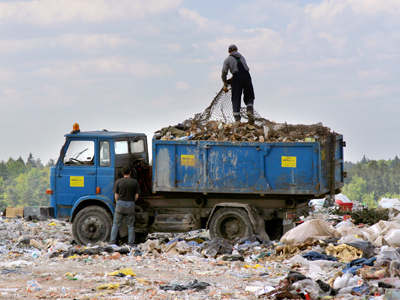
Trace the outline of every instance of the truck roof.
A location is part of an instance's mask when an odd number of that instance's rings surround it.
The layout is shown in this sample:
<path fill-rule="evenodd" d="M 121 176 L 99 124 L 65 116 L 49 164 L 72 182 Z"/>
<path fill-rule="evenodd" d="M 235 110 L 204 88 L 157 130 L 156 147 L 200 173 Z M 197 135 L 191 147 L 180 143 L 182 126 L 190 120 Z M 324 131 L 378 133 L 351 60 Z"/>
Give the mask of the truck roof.
<path fill-rule="evenodd" d="M 65 134 L 65 137 L 70 138 L 109 138 L 107 139 L 125 138 L 138 136 L 147 136 L 143 133 L 122 132 L 112 131 L 83 131 L 85 132 L 73 133 Z"/>

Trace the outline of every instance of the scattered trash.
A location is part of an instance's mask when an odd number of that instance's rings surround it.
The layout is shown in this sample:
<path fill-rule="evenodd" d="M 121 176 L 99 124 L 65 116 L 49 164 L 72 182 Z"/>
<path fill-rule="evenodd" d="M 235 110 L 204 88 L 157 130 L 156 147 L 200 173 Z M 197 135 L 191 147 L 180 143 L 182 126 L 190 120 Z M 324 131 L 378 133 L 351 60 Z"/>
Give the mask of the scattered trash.
<path fill-rule="evenodd" d="M 33 281 L 28 281 L 27 284 L 27 291 L 30 292 L 36 292 L 41 290 L 42 288 L 40 284 L 35 280 L 31 280 Z"/>
<path fill-rule="evenodd" d="M 168 298 L 171 293 L 177 299 L 192 297 L 196 299 L 217 298 L 249 299 L 255 297 L 273 299 L 331 299 L 335 298 L 350 299 L 397 299 L 400 291 L 400 249 L 396 245 L 397 232 L 400 228 L 396 206 L 391 209 L 394 219 L 390 221 L 381 220 L 368 226 L 359 227 L 353 223 L 353 217 L 345 219 L 340 215 L 313 213 L 300 225 L 292 229 L 279 241 L 265 241 L 254 235 L 230 242 L 223 239 L 210 240 L 208 232 L 203 230 L 174 234 L 154 233 L 148 236 L 147 241 L 133 248 L 126 246 L 111 246 L 106 243 L 83 246 L 76 245 L 70 233 L 72 225 L 57 220 L 56 225 L 48 226 L 53 220 L 33 222 L 20 219 L 3 219 L 1 224 L 8 224 L 7 228 L 19 227 L 16 237 L 0 239 L 0 298 L 32 298 L 32 293 L 39 293 L 42 299 L 76 299 L 131 298 Z"/>
<path fill-rule="evenodd" d="M 136 275 L 132 270 L 131 268 L 126 268 L 121 270 L 108 273 L 108 275 L 113 276 L 117 276 L 122 277 L 130 275 L 131 276 L 136 276 Z"/>
<path fill-rule="evenodd" d="M 204 282 L 199 282 L 195 279 L 191 282 L 186 285 L 177 284 L 167 285 L 161 285 L 159 289 L 167 291 L 165 290 L 181 291 L 189 289 L 197 291 L 200 291 L 205 289 L 209 286 L 211 285 L 211 284 Z"/>

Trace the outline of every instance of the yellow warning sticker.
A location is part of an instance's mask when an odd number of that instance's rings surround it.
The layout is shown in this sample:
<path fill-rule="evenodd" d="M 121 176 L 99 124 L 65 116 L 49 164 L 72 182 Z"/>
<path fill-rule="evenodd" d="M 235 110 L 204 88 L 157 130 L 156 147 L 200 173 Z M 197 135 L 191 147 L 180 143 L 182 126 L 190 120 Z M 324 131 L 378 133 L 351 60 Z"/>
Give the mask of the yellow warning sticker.
<path fill-rule="evenodd" d="M 296 157 L 288 156 L 282 156 L 282 167 L 296 168 Z"/>
<path fill-rule="evenodd" d="M 195 166 L 195 155 L 181 155 L 181 165 L 184 166 Z"/>
<path fill-rule="evenodd" d="M 323 162 L 326 158 L 326 150 L 322 150 L 321 153 L 321 159 Z"/>
<path fill-rule="evenodd" d="M 70 186 L 73 187 L 84 187 L 84 177 L 82 176 L 70 176 Z"/>

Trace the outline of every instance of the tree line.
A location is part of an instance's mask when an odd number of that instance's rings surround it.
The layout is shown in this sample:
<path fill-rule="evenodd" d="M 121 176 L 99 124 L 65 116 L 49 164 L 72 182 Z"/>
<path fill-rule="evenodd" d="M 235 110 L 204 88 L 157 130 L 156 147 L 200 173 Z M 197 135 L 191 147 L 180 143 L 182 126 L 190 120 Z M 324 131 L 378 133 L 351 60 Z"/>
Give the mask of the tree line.
<path fill-rule="evenodd" d="M 345 185 L 341 192 L 349 198 L 349 199 L 364 203 L 371 207 L 376 207 L 381 198 L 400 198 L 400 160 L 396 154 L 395 159 L 383 160 L 372 160 L 368 159 L 364 156 L 360 162 L 354 163 L 345 161 L 344 168 L 347 172 L 347 177 L 345 180 Z"/>
<path fill-rule="evenodd" d="M 55 160 L 51 159 L 44 166 L 39 157 L 35 160 L 31 152 L 25 162 L 20 156 L 17 160 L 10 157 L 6 163 L 3 159 L 0 163 L 0 211 L 9 206 L 17 207 L 22 206 L 49 206 L 49 196 L 45 193 L 49 186 L 49 177 L 50 167 L 54 165 Z M 344 164 L 344 169 L 347 173 L 347 178 L 345 178 L 345 185 L 342 190 L 342 193 L 352 200 L 367 204 L 371 207 L 376 207 L 378 202 L 382 197 L 391 198 L 400 198 L 400 159 L 396 155 L 394 159 L 384 160 L 369 160 L 364 156 L 360 162 L 354 163 L 346 161 Z"/>
<path fill-rule="evenodd" d="M 44 166 L 39 157 L 37 160 L 33 156 L 31 152 L 25 162 L 20 156 L 18 159 L 9 158 L 6 163 L 3 159 L 0 163 L 0 211 L 3 211 L 6 207 L 37 206 L 50 206 L 49 197 L 46 193 L 46 191 L 49 187 L 49 177 L 50 167 L 56 162 L 52 159 Z"/>

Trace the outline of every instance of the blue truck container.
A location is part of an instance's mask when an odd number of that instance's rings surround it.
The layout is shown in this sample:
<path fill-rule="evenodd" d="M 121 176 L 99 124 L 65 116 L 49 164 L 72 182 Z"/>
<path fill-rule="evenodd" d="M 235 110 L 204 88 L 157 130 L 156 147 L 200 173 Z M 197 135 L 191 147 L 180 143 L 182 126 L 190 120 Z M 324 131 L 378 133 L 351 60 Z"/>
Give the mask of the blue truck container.
<path fill-rule="evenodd" d="M 279 143 L 198 141 L 166 141 L 153 139 L 153 191 L 158 192 L 226 193 L 241 194 L 262 194 L 305 195 L 316 197 L 330 192 L 333 179 L 335 190 L 343 186 L 343 135 L 335 135 L 333 140 L 336 145 L 334 155 L 334 166 L 329 161 L 329 141 L 317 142 L 283 142 Z"/>

